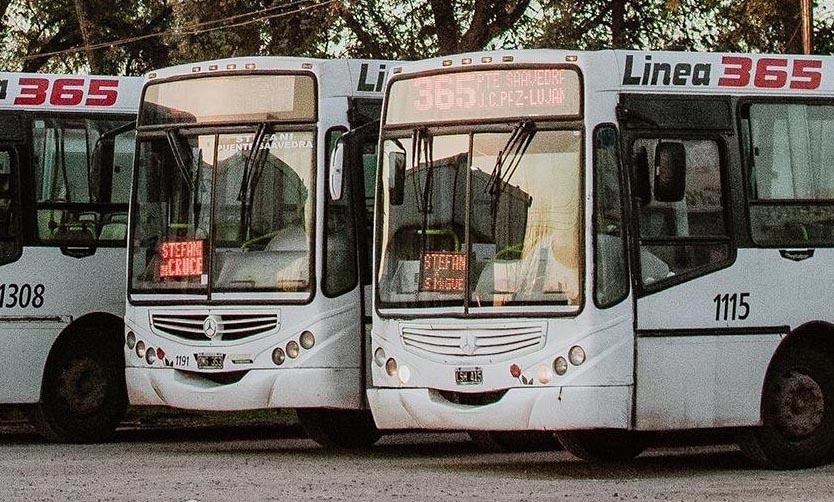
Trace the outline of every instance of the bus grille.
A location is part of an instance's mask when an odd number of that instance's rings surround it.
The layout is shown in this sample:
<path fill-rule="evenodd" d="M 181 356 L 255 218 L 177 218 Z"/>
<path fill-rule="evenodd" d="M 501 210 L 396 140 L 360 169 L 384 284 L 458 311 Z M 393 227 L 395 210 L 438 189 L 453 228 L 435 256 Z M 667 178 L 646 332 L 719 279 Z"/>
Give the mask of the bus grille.
<path fill-rule="evenodd" d="M 216 322 L 216 334 L 212 339 L 216 340 L 233 341 L 265 333 L 276 329 L 279 325 L 278 315 L 274 313 L 248 313 L 246 314 L 226 314 L 214 315 Z M 167 335 L 190 340 L 199 340 L 206 341 L 210 339 L 204 326 L 210 314 L 152 313 L 151 322 L 154 331 Z"/>
<path fill-rule="evenodd" d="M 406 325 L 401 327 L 401 339 L 405 347 L 415 352 L 426 355 L 460 357 L 468 357 L 517 355 L 523 352 L 529 352 L 541 347 L 544 343 L 545 335 L 544 325 L 511 325 L 483 327 L 419 325 Z"/>

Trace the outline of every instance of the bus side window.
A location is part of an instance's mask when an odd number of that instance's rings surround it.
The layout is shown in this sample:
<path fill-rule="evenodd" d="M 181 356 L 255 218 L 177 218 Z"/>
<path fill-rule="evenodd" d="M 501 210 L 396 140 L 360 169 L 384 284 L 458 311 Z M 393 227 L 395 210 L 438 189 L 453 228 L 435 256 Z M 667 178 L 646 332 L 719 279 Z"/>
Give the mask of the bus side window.
<path fill-rule="evenodd" d="M 19 198 L 14 175 L 13 156 L 11 151 L 5 150 L 0 150 L 0 264 L 7 263 L 17 258 L 21 252 Z"/>
<path fill-rule="evenodd" d="M 768 102 L 751 104 L 744 111 L 742 128 L 749 183 L 749 208 L 753 241 L 759 245 L 804 247 L 821 245 L 830 246 L 834 244 L 834 172 L 831 168 L 831 160 L 834 156 L 834 105 Z"/>
<path fill-rule="evenodd" d="M 710 139 L 668 139 L 640 138 L 633 143 L 631 151 L 635 158 L 641 157 L 637 153 L 647 152 L 648 164 L 653 175 L 648 177 L 652 186 L 648 193 L 650 200 L 646 200 L 645 192 L 635 205 L 639 226 L 641 283 L 645 286 L 650 286 L 670 278 L 693 277 L 714 269 L 730 259 L 730 245 L 727 210 L 722 183 L 722 157 L 718 142 Z M 661 201 L 655 185 L 658 152 L 666 150 L 657 146 L 662 142 L 675 142 L 683 146 L 685 153 L 685 192 L 681 201 Z"/>

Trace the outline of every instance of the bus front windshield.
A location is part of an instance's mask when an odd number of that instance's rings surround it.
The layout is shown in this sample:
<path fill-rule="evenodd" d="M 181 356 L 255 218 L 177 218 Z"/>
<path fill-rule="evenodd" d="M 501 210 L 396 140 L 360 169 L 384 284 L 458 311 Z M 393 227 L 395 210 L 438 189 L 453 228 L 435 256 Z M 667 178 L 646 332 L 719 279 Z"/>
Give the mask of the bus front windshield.
<path fill-rule="evenodd" d="M 281 130 L 280 126 L 262 124 L 247 132 L 200 134 L 175 129 L 140 139 L 132 220 L 134 229 L 131 248 L 131 288 L 135 292 L 176 291 L 196 293 L 257 291 L 266 292 L 309 292 L 311 287 L 313 200 L 314 135 L 312 130 Z"/>
<path fill-rule="evenodd" d="M 524 121 L 510 131 L 461 134 L 434 135 L 428 130 L 414 130 L 410 136 L 395 137 L 396 132 L 383 141 L 377 269 L 379 308 L 426 307 L 461 307 L 473 312 L 504 306 L 559 305 L 574 308 L 582 303 L 581 270 L 581 132 L 577 130 L 549 130 Z"/>

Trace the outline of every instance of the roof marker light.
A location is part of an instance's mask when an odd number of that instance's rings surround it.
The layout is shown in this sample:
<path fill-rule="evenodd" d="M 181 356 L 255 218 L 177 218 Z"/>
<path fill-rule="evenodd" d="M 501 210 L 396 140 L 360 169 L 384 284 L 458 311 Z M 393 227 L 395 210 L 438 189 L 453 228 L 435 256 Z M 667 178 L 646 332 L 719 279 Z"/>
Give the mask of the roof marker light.
<path fill-rule="evenodd" d="M 149 79 L 153 79 L 157 77 L 157 73 L 153 72 L 151 73 L 149 73 L 148 76 Z"/>
<path fill-rule="evenodd" d="M 256 64 L 254 63 L 246 63 L 244 67 L 247 70 L 252 70 L 256 69 Z"/>
<path fill-rule="evenodd" d="M 485 56 L 481 58 L 481 62 L 484 63 L 491 63 L 493 60 L 494 59 L 490 56 Z"/>
<path fill-rule="evenodd" d="M 302 69 L 311 69 L 313 68 L 313 64 L 311 63 L 302 63 Z"/>
<path fill-rule="evenodd" d="M 578 56 L 574 55 L 567 55 L 564 59 L 568 62 L 574 62 L 578 61 Z"/>
<path fill-rule="evenodd" d="M 514 61 L 514 57 L 511 55 L 506 55 L 502 57 L 502 62 L 510 62 Z"/>
<path fill-rule="evenodd" d="M 442 66 L 445 67 L 452 66 L 453 63 L 452 60 L 443 60 L 442 62 Z"/>
<path fill-rule="evenodd" d="M 467 57 L 468 58 L 463 58 L 461 61 L 461 63 L 465 65 L 470 64 L 472 63 L 472 59 Z"/>
<path fill-rule="evenodd" d="M 213 65 L 209 65 L 209 71 L 215 71 L 219 69 L 218 65 L 214 64 Z"/>
<path fill-rule="evenodd" d="M 237 67 L 237 65 L 233 63 L 229 63 L 231 64 L 227 64 L 226 67 L 227 70 L 235 70 Z"/>
<path fill-rule="evenodd" d="M 190 70 L 194 73 L 196 73 L 201 71 L 201 67 L 199 66 L 195 66 Z"/>

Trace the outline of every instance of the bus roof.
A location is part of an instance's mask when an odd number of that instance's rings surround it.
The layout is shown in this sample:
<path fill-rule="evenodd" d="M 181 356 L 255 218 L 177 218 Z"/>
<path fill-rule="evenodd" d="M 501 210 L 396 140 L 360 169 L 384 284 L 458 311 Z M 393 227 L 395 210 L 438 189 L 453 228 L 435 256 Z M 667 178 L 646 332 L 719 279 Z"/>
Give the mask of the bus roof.
<path fill-rule="evenodd" d="M 178 77 L 200 77 L 210 75 L 244 74 L 253 72 L 308 71 L 320 78 L 320 97 L 344 96 L 381 98 L 384 90 L 385 78 L 390 68 L 398 62 L 383 60 L 340 59 L 324 59 L 297 57 L 269 56 L 255 56 L 229 58 L 197 62 L 158 69 L 146 74 L 146 82 Z"/>
<path fill-rule="evenodd" d="M 685 93 L 759 95 L 767 94 L 790 95 L 834 95 L 834 56 L 804 55 L 611 50 L 595 51 L 576 51 L 549 49 L 520 50 L 476 52 L 435 58 L 409 63 L 395 64 L 390 77 L 417 73 L 462 70 L 471 68 L 496 69 L 509 69 L 524 65 L 547 64 L 562 64 L 575 65 L 582 71 L 587 92 L 604 91 L 654 93 Z"/>
<path fill-rule="evenodd" d="M 0 110 L 24 110 L 75 111 L 111 113 L 136 113 L 138 108 L 142 77 L 87 75 L 72 75 L 33 73 L 16 73 L 0 72 Z"/>

